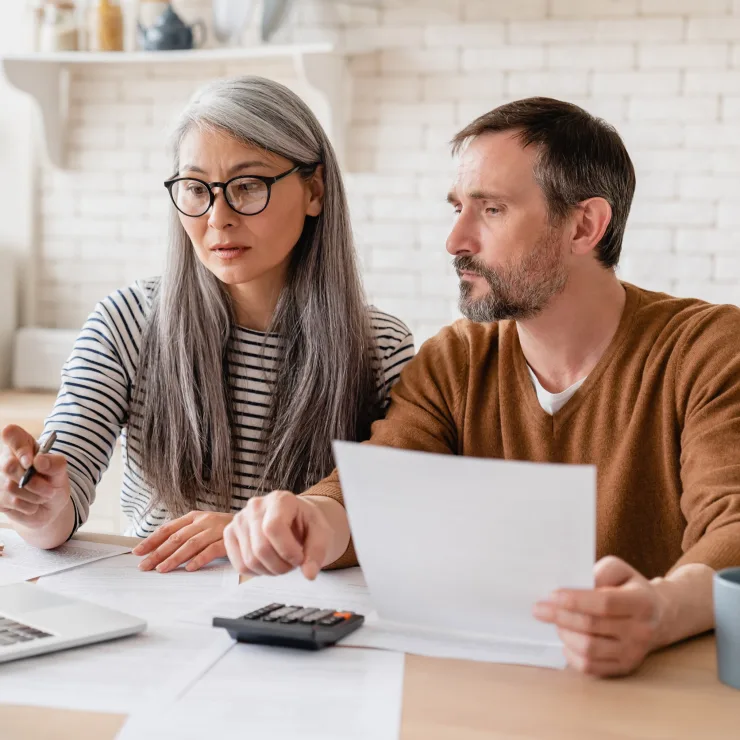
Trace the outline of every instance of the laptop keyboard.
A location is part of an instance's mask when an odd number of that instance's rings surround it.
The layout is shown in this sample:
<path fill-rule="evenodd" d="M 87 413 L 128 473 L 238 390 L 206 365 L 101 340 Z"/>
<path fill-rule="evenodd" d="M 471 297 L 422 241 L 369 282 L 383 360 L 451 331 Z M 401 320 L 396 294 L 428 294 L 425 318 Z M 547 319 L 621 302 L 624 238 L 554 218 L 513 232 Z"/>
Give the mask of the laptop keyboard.
<path fill-rule="evenodd" d="M 52 635 L 19 622 L 0 616 L 0 649 L 14 645 L 52 636 Z"/>

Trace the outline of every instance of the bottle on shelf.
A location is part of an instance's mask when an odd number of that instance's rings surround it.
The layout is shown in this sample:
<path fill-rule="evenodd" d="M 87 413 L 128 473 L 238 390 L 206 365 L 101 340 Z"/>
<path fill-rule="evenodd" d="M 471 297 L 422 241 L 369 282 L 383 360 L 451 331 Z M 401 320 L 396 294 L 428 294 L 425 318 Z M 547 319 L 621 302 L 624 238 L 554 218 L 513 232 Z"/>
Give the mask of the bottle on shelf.
<path fill-rule="evenodd" d="M 124 50 L 124 20 L 120 0 L 93 0 L 88 12 L 88 28 L 89 50 L 94 51 L 103 51 L 107 52 Z"/>

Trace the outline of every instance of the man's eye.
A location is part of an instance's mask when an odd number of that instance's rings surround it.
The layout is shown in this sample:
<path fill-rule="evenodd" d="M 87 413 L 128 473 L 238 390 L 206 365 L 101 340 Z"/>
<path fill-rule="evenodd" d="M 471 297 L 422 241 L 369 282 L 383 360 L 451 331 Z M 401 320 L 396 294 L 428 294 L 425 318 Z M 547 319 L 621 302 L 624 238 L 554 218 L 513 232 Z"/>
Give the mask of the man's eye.
<path fill-rule="evenodd" d="M 500 212 L 499 209 L 492 207 L 490 207 L 485 209 L 487 214 L 488 213 L 494 215 Z"/>

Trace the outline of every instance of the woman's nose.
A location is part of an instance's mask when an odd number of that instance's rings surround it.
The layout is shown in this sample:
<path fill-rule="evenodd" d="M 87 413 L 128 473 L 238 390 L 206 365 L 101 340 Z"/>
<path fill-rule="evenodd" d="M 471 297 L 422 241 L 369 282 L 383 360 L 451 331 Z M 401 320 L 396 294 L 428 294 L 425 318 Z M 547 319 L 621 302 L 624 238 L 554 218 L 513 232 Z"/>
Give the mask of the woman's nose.
<path fill-rule="evenodd" d="M 223 191 L 219 188 L 214 189 L 214 201 L 209 214 L 208 221 L 209 225 L 216 229 L 223 229 L 234 225 L 236 220 L 237 215 L 227 203 Z"/>

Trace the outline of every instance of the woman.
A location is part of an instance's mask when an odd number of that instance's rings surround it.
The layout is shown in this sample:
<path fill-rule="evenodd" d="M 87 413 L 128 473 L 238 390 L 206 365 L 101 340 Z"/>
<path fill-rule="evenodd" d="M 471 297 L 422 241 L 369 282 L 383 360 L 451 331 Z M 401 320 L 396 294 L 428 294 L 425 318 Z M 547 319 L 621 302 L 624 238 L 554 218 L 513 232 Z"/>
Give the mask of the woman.
<path fill-rule="evenodd" d="M 139 567 L 167 572 L 185 563 L 192 571 L 225 554 L 222 531 L 250 498 L 280 488 L 303 490 L 332 470 L 331 440 L 368 438 L 370 425 L 383 411 L 389 388 L 413 353 L 413 338 L 401 321 L 366 306 L 357 269 L 344 190 L 334 152 L 322 128 L 306 105 L 286 87 L 265 79 L 248 77 L 212 83 L 195 97 L 181 116 L 174 140 L 174 176 L 165 183 L 174 206 L 166 271 L 161 279 L 141 281 L 106 298 L 90 316 L 63 371 L 62 388 L 43 434 L 58 433 L 52 452 L 41 456 L 33 437 L 17 426 L 6 427 L 0 507 L 26 541 L 48 549 L 63 543 L 86 519 L 99 481 L 122 431 L 124 470 L 122 508 L 131 520 L 130 534 L 147 538 L 133 552 L 148 556 Z M 38 472 L 23 490 L 16 485 L 31 462 Z"/>

